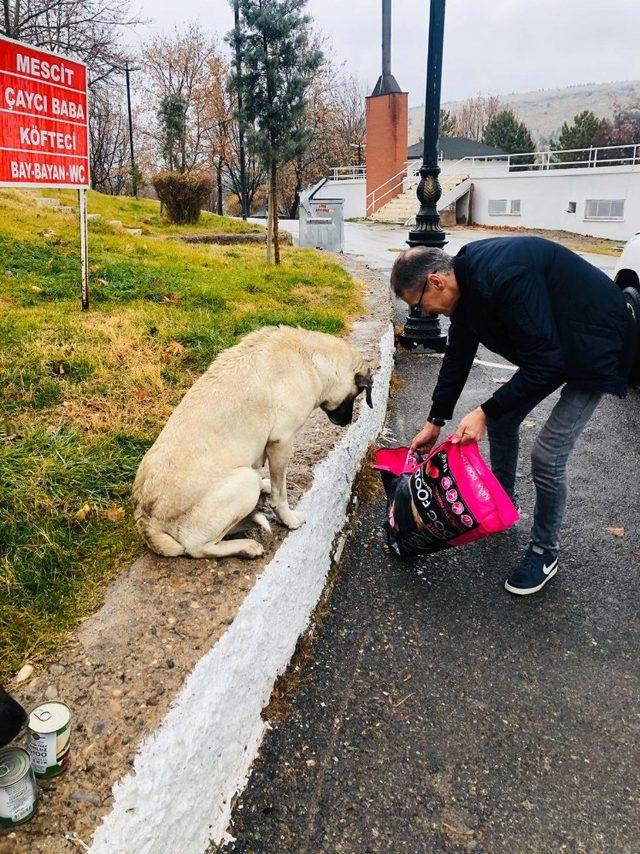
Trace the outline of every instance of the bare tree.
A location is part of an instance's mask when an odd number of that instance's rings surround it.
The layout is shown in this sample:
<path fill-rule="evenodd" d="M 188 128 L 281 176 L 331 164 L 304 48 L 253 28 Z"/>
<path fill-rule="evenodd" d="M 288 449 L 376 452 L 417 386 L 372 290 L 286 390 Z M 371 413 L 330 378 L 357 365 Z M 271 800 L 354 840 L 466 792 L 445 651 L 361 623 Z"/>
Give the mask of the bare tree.
<path fill-rule="evenodd" d="M 293 161 L 283 167 L 279 190 L 280 197 L 288 213 L 289 218 L 297 218 L 301 190 L 325 177 L 333 166 L 359 164 L 363 162 L 366 130 L 365 111 L 365 91 L 361 83 L 353 77 L 335 77 L 335 63 L 331 60 L 325 59 L 310 88 L 307 106 L 303 120 L 311 135 L 309 147 Z"/>
<path fill-rule="evenodd" d="M 131 175 L 130 171 L 126 117 L 122 108 L 114 104 L 109 87 L 103 85 L 92 88 L 91 96 L 91 118 L 90 127 L 91 149 L 91 182 L 94 189 L 114 195 L 122 194 L 129 187 Z"/>
<path fill-rule="evenodd" d="M 46 49 L 67 54 L 88 64 L 93 83 L 110 73 L 113 57 L 120 55 L 119 44 L 124 29 L 140 22 L 139 18 L 131 12 L 131 0 L 3 0 L 2 32 L 9 37 Z"/>
<path fill-rule="evenodd" d="M 125 28 L 141 21 L 132 11 L 130 0 L 3 0 L 0 29 L 7 36 L 39 47 L 71 56 L 86 63 L 89 69 L 91 158 L 93 187 L 104 192 L 121 193 L 128 181 L 125 165 L 129 160 L 126 153 L 124 120 L 121 108 L 115 108 L 104 82 L 114 71 L 113 62 L 122 63 L 121 37 Z"/>
<path fill-rule="evenodd" d="M 203 139 L 203 148 L 207 160 L 214 175 L 214 189 L 211 200 L 211 209 L 222 215 L 224 211 L 225 183 L 224 177 L 227 165 L 233 157 L 232 145 L 233 127 L 235 120 L 235 98 L 228 84 L 229 78 L 229 66 L 226 60 L 216 52 L 207 59 L 207 72 L 201 86 L 196 93 L 196 97 L 202 101 Z"/>
<path fill-rule="evenodd" d="M 341 163 L 347 165 L 354 163 L 361 164 L 364 160 L 364 152 L 366 136 L 366 125 L 365 102 L 366 92 L 363 83 L 353 76 L 339 78 L 336 84 L 329 91 L 329 105 L 334 131 L 336 135 L 334 143 L 343 147 Z M 333 66 L 332 60 L 328 65 Z"/>
<path fill-rule="evenodd" d="M 157 111 L 161 102 L 170 97 L 179 97 L 186 104 L 186 132 L 184 156 L 184 168 L 186 172 L 205 165 L 206 159 L 204 134 L 207 128 L 207 107 L 209 62 L 217 53 L 215 42 L 204 31 L 198 23 L 190 23 L 182 32 L 176 29 L 171 37 L 158 36 L 147 44 L 143 54 L 142 65 L 145 76 L 145 97 L 143 121 L 144 132 L 150 145 L 159 153 L 161 136 L 157 120 Z"/>
<path fill-rule="evenodd" d="M 251 211 L 265 186 L 267 175 L 264 165 L 257 154 L 250 150 L 245 150 L 245 166 L 247 201 L 247 208 Z M 237 120 L 234 119 L 230 126 L 228 157 L 224 164 L 225 175 L 232 188 L 234 195 L 238 197 L 238 208 L 240 211 L 241 184 L 240 179 L 240 148 L 238 126 Z"/>
<path fill-rule="evenodd" d="M 504 108 L 498 96 L 484 96 L 480 94 L 475 97 L 467 99 L 453 114 L 456 126 L 460 135 L 477 141 L 481 141 L 486 125 L 494 115 Z"/>

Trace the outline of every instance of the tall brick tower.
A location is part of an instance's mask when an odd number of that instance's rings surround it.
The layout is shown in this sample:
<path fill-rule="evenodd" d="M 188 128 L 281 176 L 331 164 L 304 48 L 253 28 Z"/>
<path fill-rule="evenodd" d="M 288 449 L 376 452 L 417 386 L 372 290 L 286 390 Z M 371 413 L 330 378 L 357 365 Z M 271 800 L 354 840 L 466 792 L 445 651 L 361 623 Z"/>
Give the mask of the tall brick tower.
<path fill-rule="evenodd" d="M 366 100 L 366 156 L 367 178 L 367 216 L 371 214 L 402 192 L 401 179 L 392 180 L 404 167 L 407 159 L 408 139 L 408 93 L 402 92 L 391 70 L 391 0 L 382 0 L 382 73 L 372 93 Z M 374 202 L 371 194 L 377 190 Z"/>

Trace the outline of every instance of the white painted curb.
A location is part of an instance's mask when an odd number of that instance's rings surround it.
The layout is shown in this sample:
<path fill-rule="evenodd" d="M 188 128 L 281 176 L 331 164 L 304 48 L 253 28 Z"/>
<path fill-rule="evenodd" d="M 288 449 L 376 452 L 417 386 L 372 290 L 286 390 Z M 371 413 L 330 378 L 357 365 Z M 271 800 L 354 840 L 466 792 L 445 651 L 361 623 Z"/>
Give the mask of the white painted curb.
<path fill-rule="evenodd" d="M 393 361 L 394 342 L 393 329 L 389 328 L 380 342 L 380 366 L 374 379 L 373 410 L 361 405 L 359 419 L 315 470 L 312 486 L 297 505 L 307 518 L 306 524 L 287 536 L 243 603 L 228 630 L 194 668 L 156 733 L 144 741 L 134 763 L 134 773 L 114 785 L 114 807 L 94 834 L 91 851 L 98 854 L 201 854 L 211 841 L 223 841 L 230 819 L 232 797 L 244 788 L 266 727 L 260 713 L 267 704 L 277 676 L 284 672 L 324 588 L 331 563 L 331 545 L 345 522 L 354 479 L 364 454 L 383 426 Z"/>

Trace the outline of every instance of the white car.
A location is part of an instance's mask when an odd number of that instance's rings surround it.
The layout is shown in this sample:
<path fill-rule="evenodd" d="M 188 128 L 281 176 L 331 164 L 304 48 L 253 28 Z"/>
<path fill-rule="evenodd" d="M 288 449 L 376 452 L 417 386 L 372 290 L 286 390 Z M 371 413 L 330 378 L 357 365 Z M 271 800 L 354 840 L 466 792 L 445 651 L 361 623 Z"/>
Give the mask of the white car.
<path fill-rule="evenodd" d="M 619 259 L 614 269 L 613 277 L 616 282 L 623 290 L 630 287 L 640 290 L 640 231 L 627 242 Z"/>
<path fill-rule="evenodd" d="M 640 232 L 627 242 L 619 259 L 614 269 L 613 277 L 615 281 L 622 290 L 625 297 L 632 309 L 636 322 L 640 325 Z M 638 344 L 630 381 L 633 386 L 640 389 L 640 344 Z"/>

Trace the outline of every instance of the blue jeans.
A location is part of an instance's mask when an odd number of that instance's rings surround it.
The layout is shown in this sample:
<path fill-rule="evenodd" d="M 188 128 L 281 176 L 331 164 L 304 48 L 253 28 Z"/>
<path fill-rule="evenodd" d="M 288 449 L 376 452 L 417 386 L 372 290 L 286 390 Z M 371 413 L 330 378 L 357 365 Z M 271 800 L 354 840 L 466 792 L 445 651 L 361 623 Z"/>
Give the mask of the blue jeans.
<path fill-rule="evenodd" d="M 596 408 L 602 396 L 600 392 L 588 392 L 569 383 L 563 387 L 560 398 L 537 437 L 532 452 L 532 473 L 536 491 L 536 498 L 531 539 L 534 544 L 544 549 L 557 551 L 559 547 L 559 534 L 564 515 L 567 493 L 566 468 L 568 459 L 578 437 Z M 514 497 L 519 444 L 519 428 L 528 413 L 544 398 L 530 400 L 522 406 L 504 414 L 500 419 L 488 419 L 487 424 L 492 470 L 510 496 Z"/>

